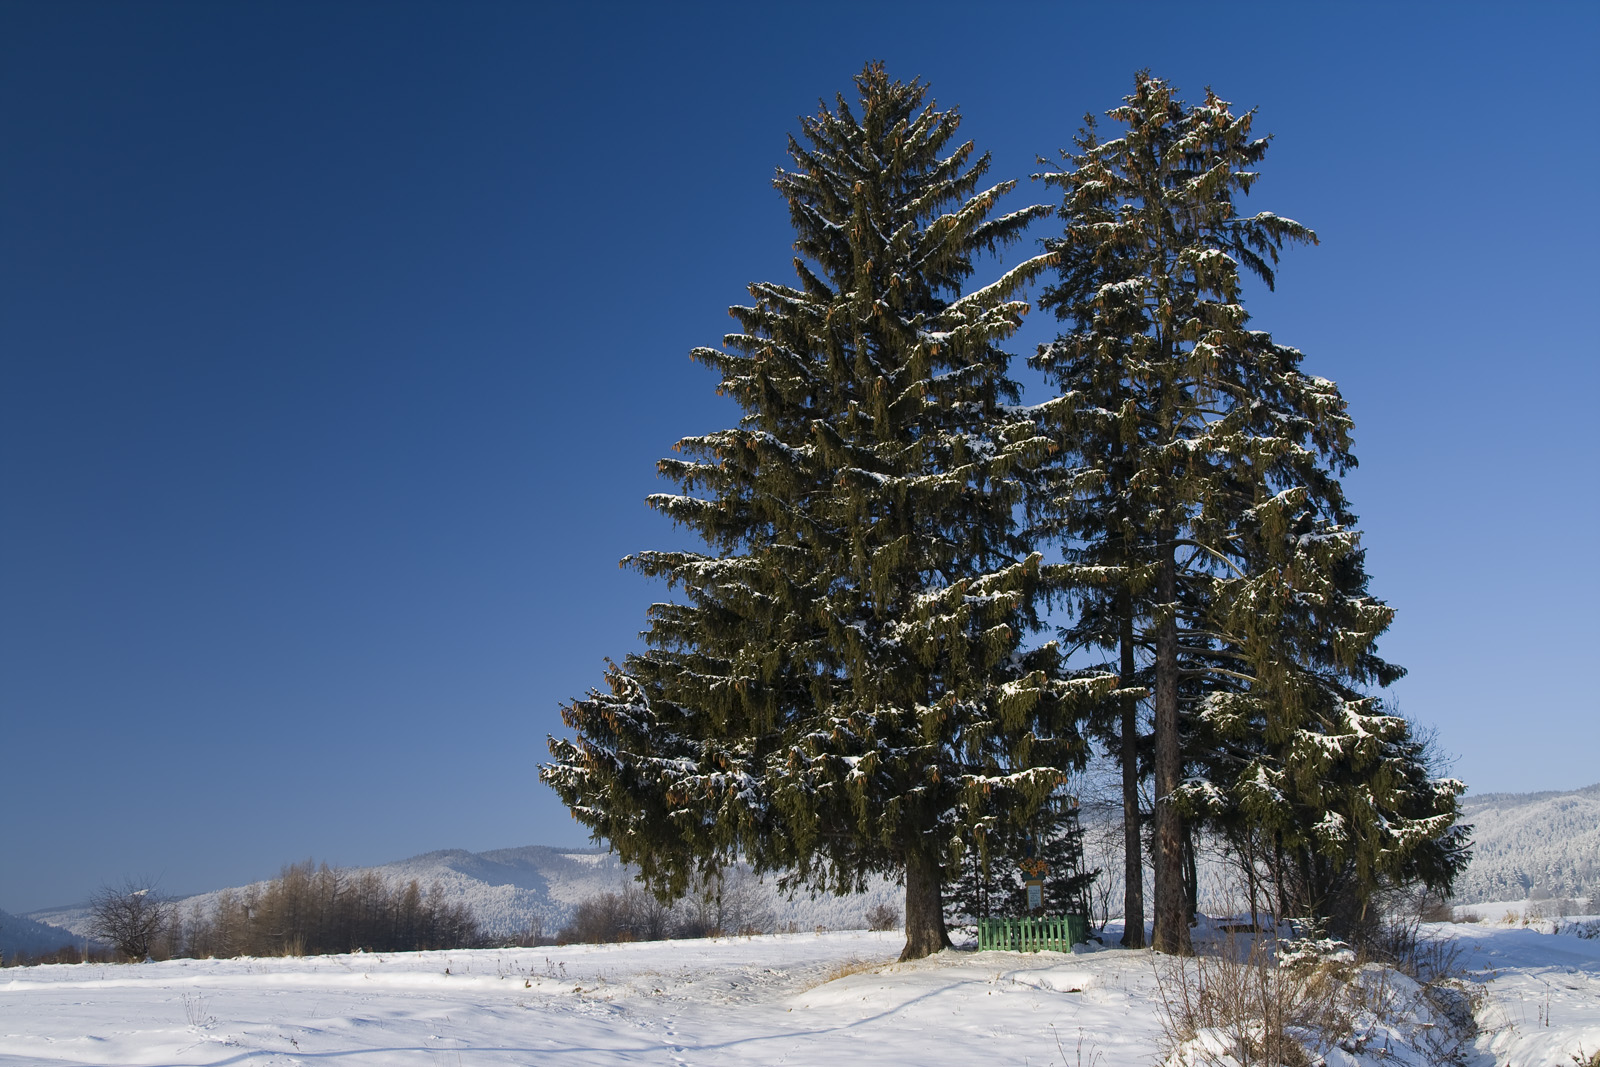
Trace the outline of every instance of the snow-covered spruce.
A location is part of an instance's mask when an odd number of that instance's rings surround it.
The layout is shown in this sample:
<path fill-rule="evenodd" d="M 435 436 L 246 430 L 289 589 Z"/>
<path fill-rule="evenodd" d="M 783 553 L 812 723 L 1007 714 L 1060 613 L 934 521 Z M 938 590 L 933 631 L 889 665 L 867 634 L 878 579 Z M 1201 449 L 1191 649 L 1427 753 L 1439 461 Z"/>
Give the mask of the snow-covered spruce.
<path fill-rule="evenodd" d="M 1014 183 L 981 186 L 989 161 L 955 139 L 959 115 L 925 104 L 925 85 L 894 82 L 875 64 L 858 76 L 859 103 L 823 107 L 788 144 L 794 168 L 776 177 L 795 229 L 796 284 L 754 283 L 752 305 L 730 309 L 742 330 L 692 355 L 721 374 L 719 389 L 744 408 L 738 427 L 682 440 L 658 469 L 680 489 L 650 498 L 650 505 L 703 537 L 706 552 L 640 552 L 627 562 L 682 594 L 650 608 L 646 650 L 611 668 L 604 688 L 563 708 L 574 737 L 551 739 L 552 762 L 541 772 L 581 820 L 665 894 L 682 893 L 694 872 L 740 858 L 806 886 L 848 891 L 880 871 L 905 877 L 908 959 L 946 946 L 941 887 L 983 820 L 1026 820 L 1088 751 L 1076 725 L 1085 706 L 1113 684 L 1109 676 L 1066 679 L 1054 644 L 1029 645 L 1045 570 L 1015 522 L 1022 474 L 1046 458 L 1052 443 L 1019 401 L 1000 343 L 1015 331 L 1025 307 L 1015 295 L 1048 261 L 1039 256 L 966 293 L 975 255 L 1014 240 L 1044 206 L 996 215 L 996 202 Z"/>
<path fill-rule="evenodd" d="M 1189 106 L 1162 80 L 1142 73 L 1123 105 L 1107 112 L 1119 135 L 1103 142 L 1092 119 L 1046 181 L 1062 190 L 1065 231 L 1047 245 L 1058 258 L 1058 280 L 1042 299 L 1068 326 L 1034 361 L 1057 381 L 1061 395 L 1038 410 L 1059 436 L 1058 460 L 1043 480 L 1038 529 L 1063 541 L 1069 565 L 1058 573 L 1079 610 L 1065 643 L 1105 649 L 1123 683 L 1102 714 L 1103 731 L 1121 750 L 1127 820 L 1126 912 L 1142 914 L 1137 827 L 1138 695 L 1151 693 L 1154 713 L 1156 944 L 1169 952 L 1187 949 L 1186 859 L 1194 854 L 1187 826 L 1206 818 L 1267 875 L 1279 914 L 1318 914 L 1348 928 L 1378 884 L 1419 879 L 1443 888 L 1463 866 L 1465 837 L 1455 823 L 1460 783 L 1430 777 L 1424 746 L 1368 692 L 1402 675 L 1374 651 L 1393 611 L 1368 593 L 1359 538 L 1339 478 L 1352 465 L 1349 415 L 1335 384 L 1301 371 L 1302 354 L 1253 329 L 1241 301 L 1241 271 L 1271 284 L 1283 244 L 1316 241 L 1309 228 L 1269 212 L 1241 214 L 1235 200 L 1250 193 L 1268 142 L 1252 133 L 1253 112 L 1238 114 L 1212 92 Z"/>

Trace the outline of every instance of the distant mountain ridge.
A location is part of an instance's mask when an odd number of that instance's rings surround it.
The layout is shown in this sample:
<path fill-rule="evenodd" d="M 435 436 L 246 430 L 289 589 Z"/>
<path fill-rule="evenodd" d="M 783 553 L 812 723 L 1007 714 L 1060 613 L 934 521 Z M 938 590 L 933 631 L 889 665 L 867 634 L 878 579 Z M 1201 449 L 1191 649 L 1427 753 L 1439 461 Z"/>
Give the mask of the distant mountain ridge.
<path fill-rule="evenodd" d="M 617 892 L 632 882 L 633 871 L 604 849 L 576 849 L 534 845 L 475 853 L 457 849 L 434 851 L 376 867 L 349 869 L 353 875 L 371 869 L 391 885 L 404 885 L 414 880 L 425 890 L 437 886 L 451 903 L 467 905 L 489 937 L 513 937 L 536 925 L 550 935 L 569 923 L 579 902 L 604 892 Z M 752 885 L 749 891 L 777 927 L 845 929 L 863 926 L 864 912 L 880 902 L 899 907 L 903 891 L 886 879 L 872 883 L 865 894 L 844 897 L 800 895 L 789 901 L 770 880 Z M 84 936 L 88 928 L 88 909 L 82 905 L 45 909 L 29 913 L 28 918 Z M 180 899 L 177 904 L 184 913 L 212 908 L 223 889 Z M 236 894 L 251 887 L 235 887 Z"/>
<path fill-rule="evenodd" d="M 1573 790 L 1469 795 L 1462 802 L 1464 820 L 1474 826 L 1474 856 L 1456 885 L 1455 902 L 1462 905 L 1542 898 L 1600 899 L 1600 785 Z M 424 888 L 439 887 L 453 903 L 467 904 L 490 937 L 514 936 L 537 924 L 549 935 L 569 923 L 577 903 L 603 892 L 620 890 L 631 882 L 633 872 L 604 850 L 531 845 L 476 853 L 458 849 L 440 850 L 371 868 L 392 885 L 416 881 Z M 888 880 L 878 879 L 863 895 L 843 897 L 799 895 L 791 902 L 768 880 L 752 890 L 777 927 L 842 929 L 862 926 L 865 911 L 881 902 L 900 909 L 904 892 Z M 17 918 L 0 912 L 0 950 L 6 953 L 52 951 L 69 938 L 83 938 L 88 929 L 86 905 L 38 910 Z M 213 907 L 220 890 L 182 899 L 183 910 Z"/>

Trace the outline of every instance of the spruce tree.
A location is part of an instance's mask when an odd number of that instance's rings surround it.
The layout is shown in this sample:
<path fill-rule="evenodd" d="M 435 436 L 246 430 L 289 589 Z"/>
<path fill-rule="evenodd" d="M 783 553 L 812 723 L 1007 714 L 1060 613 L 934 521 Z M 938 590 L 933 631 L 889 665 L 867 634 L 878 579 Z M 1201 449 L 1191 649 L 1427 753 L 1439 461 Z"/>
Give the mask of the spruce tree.
<path fill-rule="evenodd" d="M 1310 229 L 1266 211 L 1243 216 L 1234 201 L 1250 192 L 1268 141 L 1252 136 L 1253 111 L 1238 115 L 1210 90 L 1201 105 L 1186 105 L 1168 84 L 1143 72 L 1123 105 L 1108 112 L 1120 135 L 1103 142 L 1091 117 L 1061 167 L 1043 177 L 1063 190 L 1064 235 L 1053 243 L 1060 278 L 1046 298 L 1070 328 L 1038 358 L 1060 383 L 1064 473 L 1052 506 L 1067 542 L 1067 585 L 1091 606 L 1072 632 L 1081 640 L 1119 651 L 1126 698 L 1133 650 L 1149 663 L 1154 719 L 1156 949 L 1189 952 L 1184 818 L 1230 809 L 1242 820 L 1280 818 L 1287 793 L 1251 793 L 1243 780 L 1185 782 L 1185 767 L 1206 764 L 1218 774 L 1247 764 L 1212 759 L 1200 739 L 1239 738 L 1247 720 L 1274 753 L 1250 773 L 1294 764 L 1301 782 L 1332 765 L 1293 753 L 1324 746 L 1333 701 L 1347 718 L 1373 708 L 1360 691 L 1399 676 L 1372 651 L 1389 609 L 1368 597 L 1338 476 L 1351 465 L 1350 422 L 1336 385 L 1300 371 L 1301 354 L 1250 328 L 1240 295 L 1242 270 L 1271 285 L 1283 244 L 1316 241 Z M 1451 785 L 1428 782 L 1400 720 L 1384 721 L 1392 743 L 1385 754 L 1405 764 L 1380 781 L 1372 763 L 1346 762 L 1364 825 L 1342 827 L 1352 839 L 1376 833 L 1385 820 L 1420 807 L 1401 836 L 1450 850 Z M 1121 739 L 1128 788 L 1134 723 L 1124 708 Z M 1304 784 L 1297 827 L 1325 796 Z M 1312 840 L 1285 830 L 1283 843 Z"/>
<path fill-rule="evenodd" d="M 1089 915 L 1088 893 L 1100 870 L 1085 868 L 1083 836 L 1077 801 L 1062 784 L 1028 821 L 1020 824 L 992 806 L 978 831 L 966 840 L 961 864 L 948 881 L 946 895 L 947 913 L 964 921 L 999 915 L 1022 915 L 1030 912 L 1026 884 L 1031 861 L 1042 861 L 1046 870 L 1043 876 L 1043 909 L 1048 915 L 1072 912 Z"/>
<path fill-rule="evenodd" d="M 1147 769 L 1141 766 L 1140 698 L 1148 696 L 1149 670 L 1140 668 L 1139 620 L 1147 615 L 1146 603 L 1153 573 L 1146 501 L 1137 490 L 1154 423 L 1142 414 L 1140 384 L 1128 375 L 1134 342 L 1144 325 L 1132 302 L 1102 302 L 1095 299 L 1105 278 L 1130 276 L 1139 265 L 1118 263 L 1116 251 L 1082 239 L 1085 228 L 1111 226 L 1116 220 L 1115 202 L 1070 201 L 1061 212 L 1073 228 L 1067 239 L 1047 238 L 1044 245 L 1055 257 L 1060 280 L 1046 288 L 1038 304 L 1071 324 L 1072 329 L 1041 349 L 1030 363 L 1049 372 L 1062 393 L 1057 400 L 1040 406 L 1040 413 L 1060 438 L 1056 461 L 1036 476 L 1031 510 L 1035 537 L 1060 543 L 1067 565 L 1058 571 L 1071 619 L 1060 631 L 1067 649 L 1097 649 L 1112 657 L 1102 666 L 1120 679 L 1092 722 L 1116 756 L 1121 778 L 1124 856 L 1123 947 L 1144 948 L 1141 783 Z M 1093 117 L 1088 117 L 1079 149 L 1095 149 Z M 1065 177 L 1059 171 L 1046 179 L 1057 183 Z"/>
<path fill-rule="evenodd" d="M 543 775 L 587 826 L 665 895 L 681 893 L 691 877 L 741 857 L 793 887 L 849 891 L 874 872 L 904 877 L 908 959 L 946 946 L 941 887 L 960 859 L 963 832 L 987 819 L 1023 825 L 1087 751 L 1077 726 L 1081 706 L 1110 685 L 1107 678 L 1065 680 L 1053 642 L 1030 646 L 1046 569 L 1017 524 L 1022 478 L 1053 446 L 1018 402 L 1001 344 L 1026 310 L 1015 295 L 1047 262 L 1039 256 L 964 294 L 977 257 L 1015 239 L 1046 207 L 995 213 L 1011 182 L 980 187 L 990 161 L 955 139 L 960 116 L 925 103 L 925 85 L 892 81 L 877 64 L 856 77 L 859 102 L 824 105 L 788 144 L 793 167 L 775 178 L 795 228 L 796 284 L 755 283 L 751 305 L 730 309 L 741 328 L 719 348 L 694 351 L 744 412 L 736 428 L 682 440 L 658 469 L 681 488 L 648 503 L 703 538 L 706 552 L 643 552 L 625 561 L 679 590 L 679 600 L 651 607 L 645 649 L 609 671 L 606 687 L 562 709 L 574 739 L 554 739 Z"/>
<path fill-rule="evenodd" d="M 1195 814 L 1206 815 L 1252 869 L 1264 868 L 1276 915 L 1317 918 L 1343 937 L 1361 933 L 1374 895 L 1383 888 L 1418 883 L 1445 895 L 1468 860 L 1468 828 L 1457 823 L 1460 781 L 1432 776 L 1427 744 L 1374 693 L 1404 672 L 1376 655 L 1375 643 L 1393 619 L 1393 609 L 1371 596 L 1354 520 L 1335 483 L 1289 490 L 1257 504 L 1237 526 L 1242 573 L 1215 577 L 1201 634 L 1207 649 L 1194 653 L 1232 667 L 1200 700 L 1195 719 L 1199 775 L 1182 790 Z"/>

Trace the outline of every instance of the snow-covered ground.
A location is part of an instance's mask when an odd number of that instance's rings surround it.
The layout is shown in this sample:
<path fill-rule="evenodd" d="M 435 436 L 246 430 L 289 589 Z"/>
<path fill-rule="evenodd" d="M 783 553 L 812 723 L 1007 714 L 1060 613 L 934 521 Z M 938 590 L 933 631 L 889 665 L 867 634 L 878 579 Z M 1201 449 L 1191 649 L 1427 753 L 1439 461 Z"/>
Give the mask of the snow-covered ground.
<path fill-rule="evenodd" d="M 1461 950 L 1460 961 L 1489 994 L 1477 1017 L 1482 1030 L 1476 1047 L 1487 1054 L 1483 1064 L 1570 1067 L 1579 1053 L 1586 1059 L 1600 1054 L 1600 916 L 1580 916 L 1554 923 L 1510 926 L 1498 923 L 1429 925 L 1425 930 L 1449 939 Z"/>
<path fill-rule="evenodd" d="M 0 971 L 0 1064 L 236 1064 L 447 1065 L 796 1064 L 869 1063 L 885 1065 L 1057 1064 L 1066 1067 L 1117 1066 L 1159 1063 L 1161 1030 L 1156 970 L 1151 954 L 1110 949 L 1064 955 L 954 951 L 910 964 L 893 964 L 902 942 L 898 933 L 835 932 L 601 946 L 23 968 Z M 1600 1049 L 1600 941 L 1492 925 L 1438 924 L 1426 930 L 1461 947 L 1463 961 L 1489 994 L 1478 1016 L 1486 1026 L 1475 1053 L 1478 1064 L 1567 1065 L 1573 1053 Z M 1384 1064 L 1422 1063 L 1399 1051 Z M 1368 1064 L 1369 1057 L 1343 1056 L 1342 1064 Z"/>

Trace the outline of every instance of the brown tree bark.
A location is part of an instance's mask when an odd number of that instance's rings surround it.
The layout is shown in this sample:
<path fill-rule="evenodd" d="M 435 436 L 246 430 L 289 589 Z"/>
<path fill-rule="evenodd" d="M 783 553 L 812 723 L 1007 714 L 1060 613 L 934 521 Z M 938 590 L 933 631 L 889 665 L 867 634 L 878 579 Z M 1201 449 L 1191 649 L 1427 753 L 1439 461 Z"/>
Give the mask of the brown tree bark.
<path fill-rule="evenodd" d="M 1184 838 L 1181 819 L 1170 798 L 1181 782 L 1182 764 L 1178 731 L 1178 646 L 1175 548 L 1169 531 L 1164 538 L 1158 581 L 1159 593 L 1154 691 L 1155 803 L 1155 854 L 1154 859 L 1155 923 L 1153 947 L 1162 953 L 1192 955 L 1184 880 Z"/>
<path fill-rule="evenodd" d="M 1144 891 L 1142 875 L 1142 838 L 1140 822 L 1138 755 L 1138 699 L 1130 695 L 1122 697 L 1120 744 L 1125 854 L 1124 933 L 1120 943 L 1127 948 L 1145 947 L 1144 926 Z M 1131 595 L 1124 591 L 1120 607 L 1120 655 L 1121 687 L 1128 688 L 1136 672 Z"/>
<path fill-rule="evenodd" d="M 906 896 L 905 917 L 906 943 L 899 959 L 903 961 L 922 958 L 949 947 L 950 943 L 943 913 L 941 872 L 938 865 L 919 853 L 910 853 L 906 859 Z"/>

